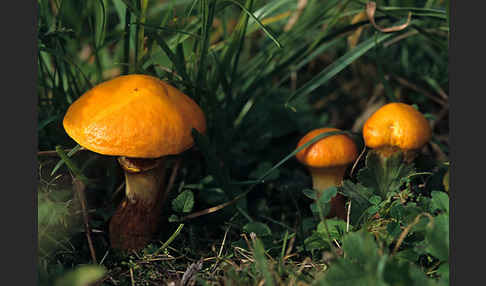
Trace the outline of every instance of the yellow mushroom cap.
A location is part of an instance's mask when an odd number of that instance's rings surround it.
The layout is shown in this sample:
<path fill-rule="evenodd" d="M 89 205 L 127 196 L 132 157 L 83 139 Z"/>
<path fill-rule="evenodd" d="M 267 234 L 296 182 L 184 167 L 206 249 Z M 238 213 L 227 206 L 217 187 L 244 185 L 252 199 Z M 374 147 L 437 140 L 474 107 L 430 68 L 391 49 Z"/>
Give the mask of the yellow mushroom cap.
<path fill-rule="evenodd" d="M 363 135 L 366 146 L 372 148 L 376 148 L 388 146 L 393 147 L 397 147 L 403 150 L 407 150 L 418 149 L 428 142 L 431 136 L 431 129 L 429 123 L 421 113 L 411 106 L 403 103 L 390 103 L 377 110 L 365 123 L 363 129 Z"/>
<path fill-rule="evenodd" d="M 194 144 L 191 133 L 192 127 L 204 134 L 206 127 L 205 116 L 199 106 L 190 98 L 174 87 L 163 81 L 149 75 L 126 75 L 101 83 L 85 93 L 70 106 L 63 120 L 63 125 L 68 135 L 82 146 L 99 154 L 143 158 L 156 158 L 166 155 L 177 154 L 189 148 Z"/>
<path fill-rule="evenodd" d="M 346 135 L 333 135 L 320 140 L 306 147 L 296 154 L 296 158 L 302 163 L 308 166 L 317 168 L 347 165 L 355 160 L 358 155 L 357 148 L 353 140 Z M 297 148 L 321 134 L 325 132 L 338 131 L 342 131 L 335 128 L 322 128 L 309 131 L 298 143 Z"/>

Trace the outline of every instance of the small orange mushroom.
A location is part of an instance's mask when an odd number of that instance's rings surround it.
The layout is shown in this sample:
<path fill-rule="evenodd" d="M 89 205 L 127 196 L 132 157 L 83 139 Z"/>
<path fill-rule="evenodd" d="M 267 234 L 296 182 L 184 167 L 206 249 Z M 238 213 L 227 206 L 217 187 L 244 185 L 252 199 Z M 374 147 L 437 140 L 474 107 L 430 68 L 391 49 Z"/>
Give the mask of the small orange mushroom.
<path fill-rule="evenodd" d="M 365 123 L 363 129 L 363 135 L 365 143 L 367 147 L 375 149 L 377 153 L 386 158 L 399 150 L 403 151 L 405 158 L 409 161 L 414 157 L 415 151 L 419 149 L 429 141 L 431 137 L 431 128 L 426 118 L 421 113 L 411 106 L 403 103 L 389 103 L 377 110 Z"/>
<path fill-rule="evenodd" d="M 101 83 L 85 93 L 70 106 L 63 120 L 64 127 L 68 135 L 85 148 L 104 155 L 118 156 L 118 160 L 125 173 L 126 196 L 111 219 L 109 228 L 112 247 L 125 250 L 143 248 L 149 241 L 157 228 L 164 196 L 164 182 L 165 156 L 178 154 L 192 147 L 194 143 L 191 133 L 192 128 L 203 134 L 207 128 L 204 113 L 194 101 L 174 87 L 159 79 L 146 75 L 126 75 Z"/>
<path fill-rule="evenodd" d="M 327 189 L 333 186 L 337 186 L 341 185 L 345 172 L 349 164 L 353 162 L 358 156 L 357 148 L 353 140 L 346 135 L 339 134 L 326 137 L 306 147 L 296 154 L 296 158 L 303 164 L 307 166 L 311 174 L 313 183 L 313 188 L 321 194 Z M 332 217 L 336 216 L 346 220 L 345 202 L 344 198 L 341 194 L 337 194 L 331 201 L 331 210 L 328 217 Z M 342 130 L 332 128 L 320 128 L 307 133 L 298 143 L 297 148 L 323 133 Z"/>

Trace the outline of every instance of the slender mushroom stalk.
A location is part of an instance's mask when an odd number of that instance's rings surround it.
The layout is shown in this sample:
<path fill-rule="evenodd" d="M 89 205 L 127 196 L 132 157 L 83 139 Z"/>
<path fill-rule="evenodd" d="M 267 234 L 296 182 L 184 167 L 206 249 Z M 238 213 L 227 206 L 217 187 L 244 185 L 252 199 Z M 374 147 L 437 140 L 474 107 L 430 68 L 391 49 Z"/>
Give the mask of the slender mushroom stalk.
<path fill-rule="evenodd" d="M 313 188 L 317 190 L 324 190 L 329 188 L 333 186 L 339 186 L 341 183 L 345 173 L 347 167 L 345 164 L 344 166 L 328 167 L 322 168 L 308 167 L 308 169 L 311 174 L 313 181 Z"/>
<path fill-rule="evenodd" d="M 320 140 L 305 148 L 296 154 L 297 159 L 307 167 L 312 176 L 313 188 L 318 191 L 319 196 L 327 189 L 333 186 L 337 186 L 341 185 L 345 172 L 349 164 L 353 162 L 358 156 L 356 146 L 352 139 L 345 135 L 333 135 Z M 331 210 L 327 217 L 337 217 L 342 219 L 346 219 L 345 198 L 341 194 L 337 194 L 331 201 Z M 341 130 L 333 128 L 320 128 L 307 133 L 299 142 L 297 147 L 299 147 L 322 133 Z"/>
<path fill-rule="evenodd" d="M 144 247 L 150 240 L 152 234 L 156 232 L 164 201 L 163 201 L 165 190 L 165 157 L 156 160 L 121 157 L 118 160 L 124 171 L 125 179 L 125 198 L 119 206 L 110 221 L 109 227 L 111 244 L 113 248 L 122 249 L 139 249 Z"/>
<path fill-rule="evenodd" d="M 376 111 L 365 123 L 363 127 L 363 135 L 366 146 L 373 149 L 383 159 L 387 158 L 393 154 L 400 151 L 403 153 L 406 162 L 411 162 L 415 158 L 417 151 L 430 140 L 431 134 L 431 128 L 426 118 L 421 113 L 411 106 L 403 103 L 391 103 L 385 105 Z"/>
<path fill-rule="evenodd" d="M 204 134 L 206 127 L 204 114 L 198 105 L 190 98 L 172 86 L 156 78 L 145 75 L 128 75 L 118 77 L 97 85 L 75 101 L 69 108 L 63 120 L 64 127 L 69 136 L 85 148 L 104 155 L 118 156 L 118 160 L 124 171 L 126 184 L 126 196 L 111 219 L 109 228 L 112 247 L 124 250 L 135 250 L 143 248 L 149 241 L 157 230 L 163 205 L 166 195 L 164 190 L 165 156 L 178 154 L 192 147 L 194 143 L 191 133 L 192 127 Z"/>

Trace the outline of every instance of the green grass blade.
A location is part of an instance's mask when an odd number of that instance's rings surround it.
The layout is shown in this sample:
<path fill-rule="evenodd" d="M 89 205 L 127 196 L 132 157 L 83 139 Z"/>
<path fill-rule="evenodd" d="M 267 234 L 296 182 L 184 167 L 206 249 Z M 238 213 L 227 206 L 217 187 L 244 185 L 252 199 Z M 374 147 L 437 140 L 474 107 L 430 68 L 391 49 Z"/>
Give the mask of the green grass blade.
<path fill-rule="evenodd" d="M 394 35 L 390 33 L 388 34 L 381 34 L 375 38 L 373 37 L 363 42 L 347 53 L 338 59 L 301 87 L 291 94 L 287 100 L 287 104 L 291 102 L 295 98 L 299 96 L 303 96 L 307 95 L 313 91 L 320 86 L 326 83 L 336 75 L 372 48 L 387 39 Z"/>
<path fill-rule="evenodd" d="M 265 34 L 273 41 L 278 48 L 282 47 L 281 43 L 279 42 L 276 36 L 269 28 L 262 24 L 262 22 L 252 13 L 244 6 L 240 3 L 236 1 L 232 0 L 227 0 L 223 2 L 228 2 L 234 4 L 238 6 L 246 13 L 256 22 L 257 22 L 260 27 Z"/>
<path fill-rule="evenodd" d="M 272 274 L 270 271 L 268 262 L 265 256 L 265 250 L 262 242 L 257 238 L 256 237 L 253 241 L 254 255 L 256 263 L 258 270 L 262 273 L 265 280 L 265 285 L 273 286 L 275 283 L 274 284 L 274 279 Z"/>
<path fill-rule="evenodd" d="M 81 180 L 85 185 L 92 185 L 93 181 L 89 179 L 83 174 L 81 170 L 69 157 L 64 151 L 61 146 L 56 146 L 56 151 L 60 157 L 61 159 L 66 165 L 73 173 L 77 179 Z"/>

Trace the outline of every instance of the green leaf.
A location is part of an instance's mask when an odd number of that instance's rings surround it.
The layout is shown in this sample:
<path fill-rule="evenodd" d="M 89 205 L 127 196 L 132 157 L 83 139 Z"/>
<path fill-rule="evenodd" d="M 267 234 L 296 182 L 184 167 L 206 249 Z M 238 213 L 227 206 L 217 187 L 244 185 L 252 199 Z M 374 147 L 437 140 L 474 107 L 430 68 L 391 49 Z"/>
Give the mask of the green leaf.
<path fill-rule="evenodd" d="M 333 186 L 321 192 L 319 192 L 320 196 L 317 201 L 316 201 L 310 205 L 311 210 L 315 216 L 323 218 L 327 216 L 327 215 L 330 211 L 331 208 L 330 203 L 331 199 L 336 196 L 337 192 L 337 186 Z M 314 191 L 318 192 L 317 190 Z"/>
<path fill-rule="evenodd" d="M 259 222 L 250 222 L 243 226 L 243 230 L 248 233 L 254 233 L 258 236 L 261 237 L 266 236 L 270 236 L 272 233 L 270 229 L 266 224 Z"/>
<path fill-rule="evenodd" d="M 105 275 L 106 271 L 104 267 L 97 265 L 84 265 L 79 267 L 67 273 L 60 278 L 56 280 L 55 286 L 85 286 L 89 284 L 93 283 L 100 279 Z"/>
<path fill-rule="evenodd" d="M 372 215 L 376 213 L 380 210 L 380 207 L 376 205 L 374 205 L 370 207 L 367 210 L 368 214 Z"/>
<path fill-rule="evenodd" d="M 399 202 L 398 202 L 390 208 L 390 216 L 398 221 L 401 221 L 403 218 L 405 214 L 404 206 Z"/>
<path fill-rule="evenodd" d="M 322 235 L 323 240 L 330 241 L 334 239 L 339 240 L 341 240 L 343 236 L 346 232 L 347 223 L 344 221 L 340 219 L 336 219 L 332 218 L 334 219 L 327 219 L 323 221 L 319 222 L 318 226 L 317 227 L 317 232 Z M 350 231 L 352 231 L 352 227 L 350 224 Z M 326 227 L 327 224 L 327 229 Z"/>
<path fill-rule="evenodd" d="M 318 250 L 329 249 L 329 244 L 328 240 L 323 240 L 323 235 L 317 232 L 313 232 L 311 235 L 306 237 L 304 241 L 305 249 L 308 251 Z"/>
<path fill-rule="evenodd" d="M 370 151 L 366 158 L 366 167 L 360 170 L 357 175 L 359 182 L 365 186 L 373 189 L 375 194 L 381 196 L 381 198 L 385 200 L 393 192 L 399 192 L 400 188 L 408 177 L 413 174 L 414 170 L 413 164 L 408 164 L 403 161 L 403 154 L 399 151 L 386 158 L 381 157 L 376 151 Z"/>
<path fill-rule="evenodd" d="M 342 249 L 344 252 L 344 256 L 338 258 L 326 272 L 322 279 L 319 281 L 319 285 L 340 286 L 354 285 L 371 286 L 383 286 L 387 285 L 383 279 L 383 271 L 387 260 L 387 256 L 379 256 L 378 247 L 372 235 L 361 230 L 356 232 L 351 232 L 345 235 L 342 241 Z"/>
<path fill-rule="evenodd" d="M 379 196 L 374 195 L 369 198 L 369 202 L 374 205 L 377 205 L 381 203 L 382 201 L 381 197 Z"/>
<path fill-rule="evenodd" d="M 168 219 L 169 222 L 176 222 L 180 221 L 180 218 L 176 215 L 172 214 Z"/>
<path fill-rule="evenodd" d="M 377 262 L 378 256 L 378 247 L 375 242 L 373 236 L 369 233 L 362 230 L 357 232 L 350 232 L 343 238 L 342 247 L 347 259 L 359 261 L 363 262 L 376 260 Z"/>
<path fill-rule="evenodd" d="M 413 263 L 416 263 L 418 260 L 420 256 L 419 252 L 418 254 L 414 249 L 405 249 L 396 253 L 395 256 L 397 259 Z"/>
<path fill-rule="evenodd" d="M 439 191 L 432 191 L 431 196 L 431 210 L 433 211 L 437 210 L 444 211 L 449 214 L 449 197 L 446 193 Z"/>
<path fill-rule="evenodd" d="M 442 263 L 437 270 L 436 275 L 437 273 L 440 277 L 440 282 L 445 285 L 449 285 L 449 271 L 450 267 L 449 263 Z"/>
<path fill-rule="evenodd" d="M 262 273 L 265 279 L 265 285 L 273 286 L 274 284 L 273 276 L 271 272 L 270 273 L 269 265 L 266 258 L 264 246 L 261 240 L 257 238 L 253 241 L 254 255 L 257 269 Z"/>
<path fill-rule="evenodd" d="M 306 189 L 302 190 L 302 193 L 307 197 L 314 200 L 318 200 L 317 199 L 318 192 L 316 190 L 312 189 Z"/>
<path fill-rule="evenodd" d="M 327 188 L 328 189 L 322 191 L 318 201 L 321 204 L 325 204 L 330 202 L 332 198 L 336 196 L 337 192 L 337 187 L 335 186 L 334 186 Z"/>
<path fill-rule="evenodd" d="M 433 226 L 427 229 L 426 238 L 427 246 L 425 250 L 433 256 L 437 258 L 441 261 L 449 261 L 449 218 L 448 214 L 441 214 L 433 218 Z"/>
<path fill-rule="evenodd" d="M 345 196 L 350 198 L 354 201 L 361 205 L 368 206 L 370 203 L 368 198 L 372 196 L 373 194 L 372 190 L 360 184 L 356 184 L 352 182 L 349 180 L 344 180 L 342 184 L 342 191 Z"/>
<path fill-rule="evenodd" d="M 192 210 L 194 203 L 194 196 L 191 190 L 185 190 L 176 197 L 172 202 L 172 207 L 175 212 L 182 213 L 188 213 Z"/>
<path fill-rule="evenodd" d="M 387 226 L 387 230 L 390 236 L 394 237 L 392 238 L 397 238 L 398 236 L 402 231 L 399 223 L 392 221 L 394 222 L 390 222 Z"/>

